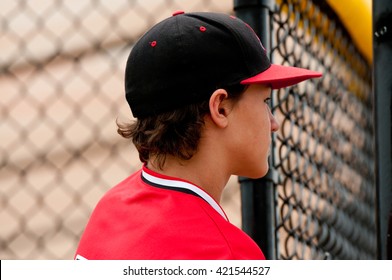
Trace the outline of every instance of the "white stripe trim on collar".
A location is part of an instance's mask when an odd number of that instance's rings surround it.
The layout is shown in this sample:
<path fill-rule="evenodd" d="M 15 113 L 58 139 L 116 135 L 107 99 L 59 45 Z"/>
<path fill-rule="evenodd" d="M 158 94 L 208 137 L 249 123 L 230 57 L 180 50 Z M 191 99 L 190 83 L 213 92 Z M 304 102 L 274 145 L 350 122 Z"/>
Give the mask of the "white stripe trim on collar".
<path fill-rule="evenodd" d="M 200 188 L 192 184 L 183 181 L 166 179 L 160 178 L 152 175 L 142 170 L 142 176 L 147 180 L 153 183 L 164 186 L 177 188 L 190 190 L 191 191 L 195 193 L 203 199 L 215 209 L 224 219 L 228 221 L 228 219 L 225 213 L 221 207 L 210 195 Z"/>

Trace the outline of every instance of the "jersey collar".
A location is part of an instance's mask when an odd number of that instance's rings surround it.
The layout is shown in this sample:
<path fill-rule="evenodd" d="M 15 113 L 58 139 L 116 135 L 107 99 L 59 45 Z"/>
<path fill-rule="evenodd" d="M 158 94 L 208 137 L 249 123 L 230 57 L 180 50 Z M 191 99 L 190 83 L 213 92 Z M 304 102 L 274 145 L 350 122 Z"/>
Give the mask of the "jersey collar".
<path fill-rule="evenodd" d="M 219 204 L 207 193 L 199 187 L 189 182 L 176 178 L 163 175 L 155 172 L 149 169 L 145 166 L 143 166 L 141 175 L 143 180 L 150 185 L 157 187 L 183 192 L 194 195 L 198 196 L 204 200 L 221 215 L 224 219 L 228 221 L 228 219 L 225 213 Z"/>

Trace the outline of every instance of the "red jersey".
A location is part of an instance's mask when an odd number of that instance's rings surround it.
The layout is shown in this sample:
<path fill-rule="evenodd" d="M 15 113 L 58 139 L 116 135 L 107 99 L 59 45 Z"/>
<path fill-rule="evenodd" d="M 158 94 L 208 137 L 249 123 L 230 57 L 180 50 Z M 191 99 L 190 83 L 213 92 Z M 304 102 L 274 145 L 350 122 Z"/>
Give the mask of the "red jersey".
<path fill-rule="evenodd" d="M 145 260 L 214 259 L 265 259 L 263 253 L 254 241 L 240 229 L 230 223 L 224 211 L 214 199 L 203 190 L 190 182 L 175 178 L 161 175 L 144 167 L 107 192 L 97 205 L 92 214 L 81 239 L 75 257 L 77 259 L 134 259 Z"/>

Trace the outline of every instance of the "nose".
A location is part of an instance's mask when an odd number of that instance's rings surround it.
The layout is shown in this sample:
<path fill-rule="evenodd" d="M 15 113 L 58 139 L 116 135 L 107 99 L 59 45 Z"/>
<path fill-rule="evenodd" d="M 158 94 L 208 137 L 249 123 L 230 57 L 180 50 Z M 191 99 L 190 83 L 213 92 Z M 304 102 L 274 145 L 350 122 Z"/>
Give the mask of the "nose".
<path fill-rule="evenodd" d="M 275 133 L 276 132 L 279 130 L 280 126 L 274 115 L 272 114 L 271 110 L 269 111 L 270 117 L 271 127 L 271 131 Z"/>

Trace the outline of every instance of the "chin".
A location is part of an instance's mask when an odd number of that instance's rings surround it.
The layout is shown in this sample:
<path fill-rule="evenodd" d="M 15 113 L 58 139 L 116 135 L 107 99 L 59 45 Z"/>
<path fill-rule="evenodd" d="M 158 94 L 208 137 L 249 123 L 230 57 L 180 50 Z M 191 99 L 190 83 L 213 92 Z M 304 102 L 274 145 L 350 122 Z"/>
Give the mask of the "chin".
<path fill-rule="evenodd" d="M 266 171 L 253 174 L 249 175 L 251 176 L 245 176 L 252 179 L 258 179 L 264 177 L 268 172 L 268 170 Z"/>
<path fill-rule="evenodd" d="M 265 176 L 268 172 L 269 168 L 268 164 L 265 166 L 263 166 L 259 168 L 249 168 L 240 173 L 243 173 L 241 174 L 237 174 L 237 175 L 250 178 L 253 179 L 258 179 Z"/>

